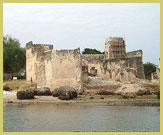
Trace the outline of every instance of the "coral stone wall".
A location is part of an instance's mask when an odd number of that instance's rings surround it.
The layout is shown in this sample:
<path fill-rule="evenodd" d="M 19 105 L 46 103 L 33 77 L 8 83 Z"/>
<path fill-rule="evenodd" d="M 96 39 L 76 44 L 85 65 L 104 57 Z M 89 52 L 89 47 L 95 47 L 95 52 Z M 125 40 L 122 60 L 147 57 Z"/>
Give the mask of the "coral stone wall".
<path fill-rule="evenodd" d="M 111 79 L 119 81 L 128 81 L 135 78 L 140 78 L 144 79 L 144 69 L 142 59 L 142 57 L 129 57 L 123 58 L 107 59 L 103 59 L 103 57 L 99 57 L 98 55 L 94 54 L 94 56 L 91 55 L 87 55 L 87 57 L 86 57 L 82 55 L 82 65 L 83 67 L 87 67 L 89 76 L 90 75 L 92 75 L 91 72 L 92 69 L 97 70 L 97 74 L 96 75 L 97 77 L 101 77 L 105 80 Z M 94 57 L 94 60 L 93 58 Z"/>
<path fill-rule="evenodd" d="M 155 83 L 160 83 L 160 69 L 158 68 L 156 68 L 156 72 L 152 73 L 151 74 L 151 81 Z"/>
<path fill-rule="evenodd" d="M 125 53 L 127 54 L 127 57 L 143 57 L 143 53 L 142 50 L 138 50 L 134 51 Z"/>
<path fill-rule="evenodd" d="M 32 81 L 37 83 L 37 79 L 41 79 L 36 75 L 38 74 L 42 74 L 42 72 L 45 72 L 41 70 L 43 69 L 39 69 L 42 64 L 43 62 L 44 64 L 44 55 L 45 57 L 44 51 L 52 50 L 53 48 L 53 46 L 51 45 L 34 44 L 33 45 L 32 41 L 31 41 L 27 43 L 26 46 L 26 79 L 27 81 L 31 81 L 31 77 L 32 79 Z"/>
<path fill-rule="evenodd" d="M 82 65 L 81 60 L 80 49 L 70 50 L 51 50 L 54 48 L 50 45 L 46 45 L 34 44 L 32 42 L 28 42 L 26 46 L 26 75 L 27 75 L 26 79 L 27 81 L 31 81 L 31 77 L 33 82 L 37 83 L 37 88 L 44 87 L 48 87 L 52 90 L 61 86 L 67 85 L 68 86 L 74 87 L 79 93 L 81 92 L 83 88 L 82 77 Z"/>
<path fill-rule="evenodd" d="M 80 49 L 76 49 L 74 50 L 58 50 L 52 51 L 51 58 L 52 78 L 51 76 L 51 90 L 52 90 L 61 86 L 67 85 L 68 86 L 73 87 L 80 93 L 82 90 L 83 85 L 82 80 L 82 68 L 81 64 Z"/>
<path fill-rule="evenodd" d="M 27 81 L 31 81 L 31 79 L 32 77 L 32 81 L 35 82 L 36 82 L 35 66 L 35 64 L 37 55 L 34 51 L 33 53 L 33 49 L 32 44 L 33 46 L 32 42 L 30 42 L 26 44 L 26 79 Z"/>

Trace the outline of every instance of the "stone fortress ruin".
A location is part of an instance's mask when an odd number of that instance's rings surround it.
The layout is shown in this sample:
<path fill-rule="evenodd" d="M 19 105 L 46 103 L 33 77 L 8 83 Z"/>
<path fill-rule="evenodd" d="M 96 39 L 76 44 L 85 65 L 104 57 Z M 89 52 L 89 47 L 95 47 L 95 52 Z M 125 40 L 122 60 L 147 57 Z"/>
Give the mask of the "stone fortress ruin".
<path fill-rule="evenodd" d="M 88 83 L 88 76 L 96 77 L 100 77 L 104 80 L 108 80 L 111 79 L 117 81 L 126 82 L 136 78 L 145 79 L 143 63 L 142 59 L 143 55 L 142 50 L 139 50 L 131 52 L 126 52 L 126 46 L 125 42 L 123 38 L 115 37 L 111 37 L 106 39 L 105 45 L 105 49 L 104 54 L 81 54 L 80 49 L 68 50 L 53 50 L 53 45 L 33 44 L 31 41 L 26 44 L 26 77 L 27 81 L 32 81 L 36 83 L 38 88 L 43 87 L 48 87 L 52 90 L 61 86 L 68 86 L 72 87 L 76 89 L 79 94 L 83 91 L 83 84 Z"/>

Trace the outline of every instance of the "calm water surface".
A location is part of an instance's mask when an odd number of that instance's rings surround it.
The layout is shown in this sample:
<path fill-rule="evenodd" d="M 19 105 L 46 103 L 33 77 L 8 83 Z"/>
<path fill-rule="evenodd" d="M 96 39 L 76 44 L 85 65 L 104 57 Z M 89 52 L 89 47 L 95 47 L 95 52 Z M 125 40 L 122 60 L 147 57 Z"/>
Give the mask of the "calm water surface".
<path fill-rule="evenodd" d="M 150 131 L 160 132 L 160 107 L 131 106 L 108 106 L 105 104 L 86 103 L 84 104 L 68 105 L 64 105 L 42 104 L 29 105 L 9 104 L 4 104 L 4 132 L 60 132 L 87 131 L 91 132 L 92 131 L 104 131 L 102 132 L 109 131 L 147 131 L 152 132 Z"/>

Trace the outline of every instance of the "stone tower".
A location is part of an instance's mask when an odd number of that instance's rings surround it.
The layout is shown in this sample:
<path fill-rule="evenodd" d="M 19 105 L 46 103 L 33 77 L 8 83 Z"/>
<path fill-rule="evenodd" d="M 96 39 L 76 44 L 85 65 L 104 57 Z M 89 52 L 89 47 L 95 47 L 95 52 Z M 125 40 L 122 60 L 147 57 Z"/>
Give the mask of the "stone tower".
<path fill-rule="evenodd" d="M 105 58 L 107 59 L 122 58 L 126 57 L 126 53 L 125 42 L 123 39 L 124 38 L 114 37 L 109 37 L 111 38 L 107 38 L 105 42 Z"/>
<path fill-rule="evenodd" d="M 44 59 L 44 54 L 45 56 L 44 52 L 50 50 L 54 49 L 53 48 L 53 45 L 41 44 L 33 44 L 33 42 L 31 41 L 27 43 L 26 46 L 26 79 L 27 81 L 31 81 L 32 80 L 34 82 L 36 82 L 37 78 L 36 77 L 36 69 L 38 64 L 39 64 L 40 62 L 41 64 Z"/>
<path fill-rule="evenodd" d="M 64 50 L 53 50 L 53 45 L 43 44 L 33 44 L 31 41 L 26 44 L 26 79 L 27 81 L 31 81 L 37 84 L 37 88 L 48 87 L 49 87 L 51 91 L 62 86 L 68 86 L 72 87 L 76 89 L 78 93 L 82 93 L 83 89 L 82 74 L 82 63 L 81 58 L 80 49 Z"/>

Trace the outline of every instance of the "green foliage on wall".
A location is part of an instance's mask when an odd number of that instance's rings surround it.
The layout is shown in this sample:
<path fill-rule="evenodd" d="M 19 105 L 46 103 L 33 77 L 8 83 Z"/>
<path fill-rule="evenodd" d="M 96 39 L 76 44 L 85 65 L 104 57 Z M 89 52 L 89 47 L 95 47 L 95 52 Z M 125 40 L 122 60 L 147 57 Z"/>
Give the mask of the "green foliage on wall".
<path fill-rule="evenodd" d="M 85 48 L 83 52 L 82 50 L 82 54 L 104 54 L 104 52 L 99 51 L 95 49 Z"/>
<path fill-rule="evenodd" d="M 144 69 L 145 77 L 146 79 L 151 80 L 151 73 L 156 72 L 156 69 L 158 66 L 150 62 L 148 62 L 144 64 Z"/>

